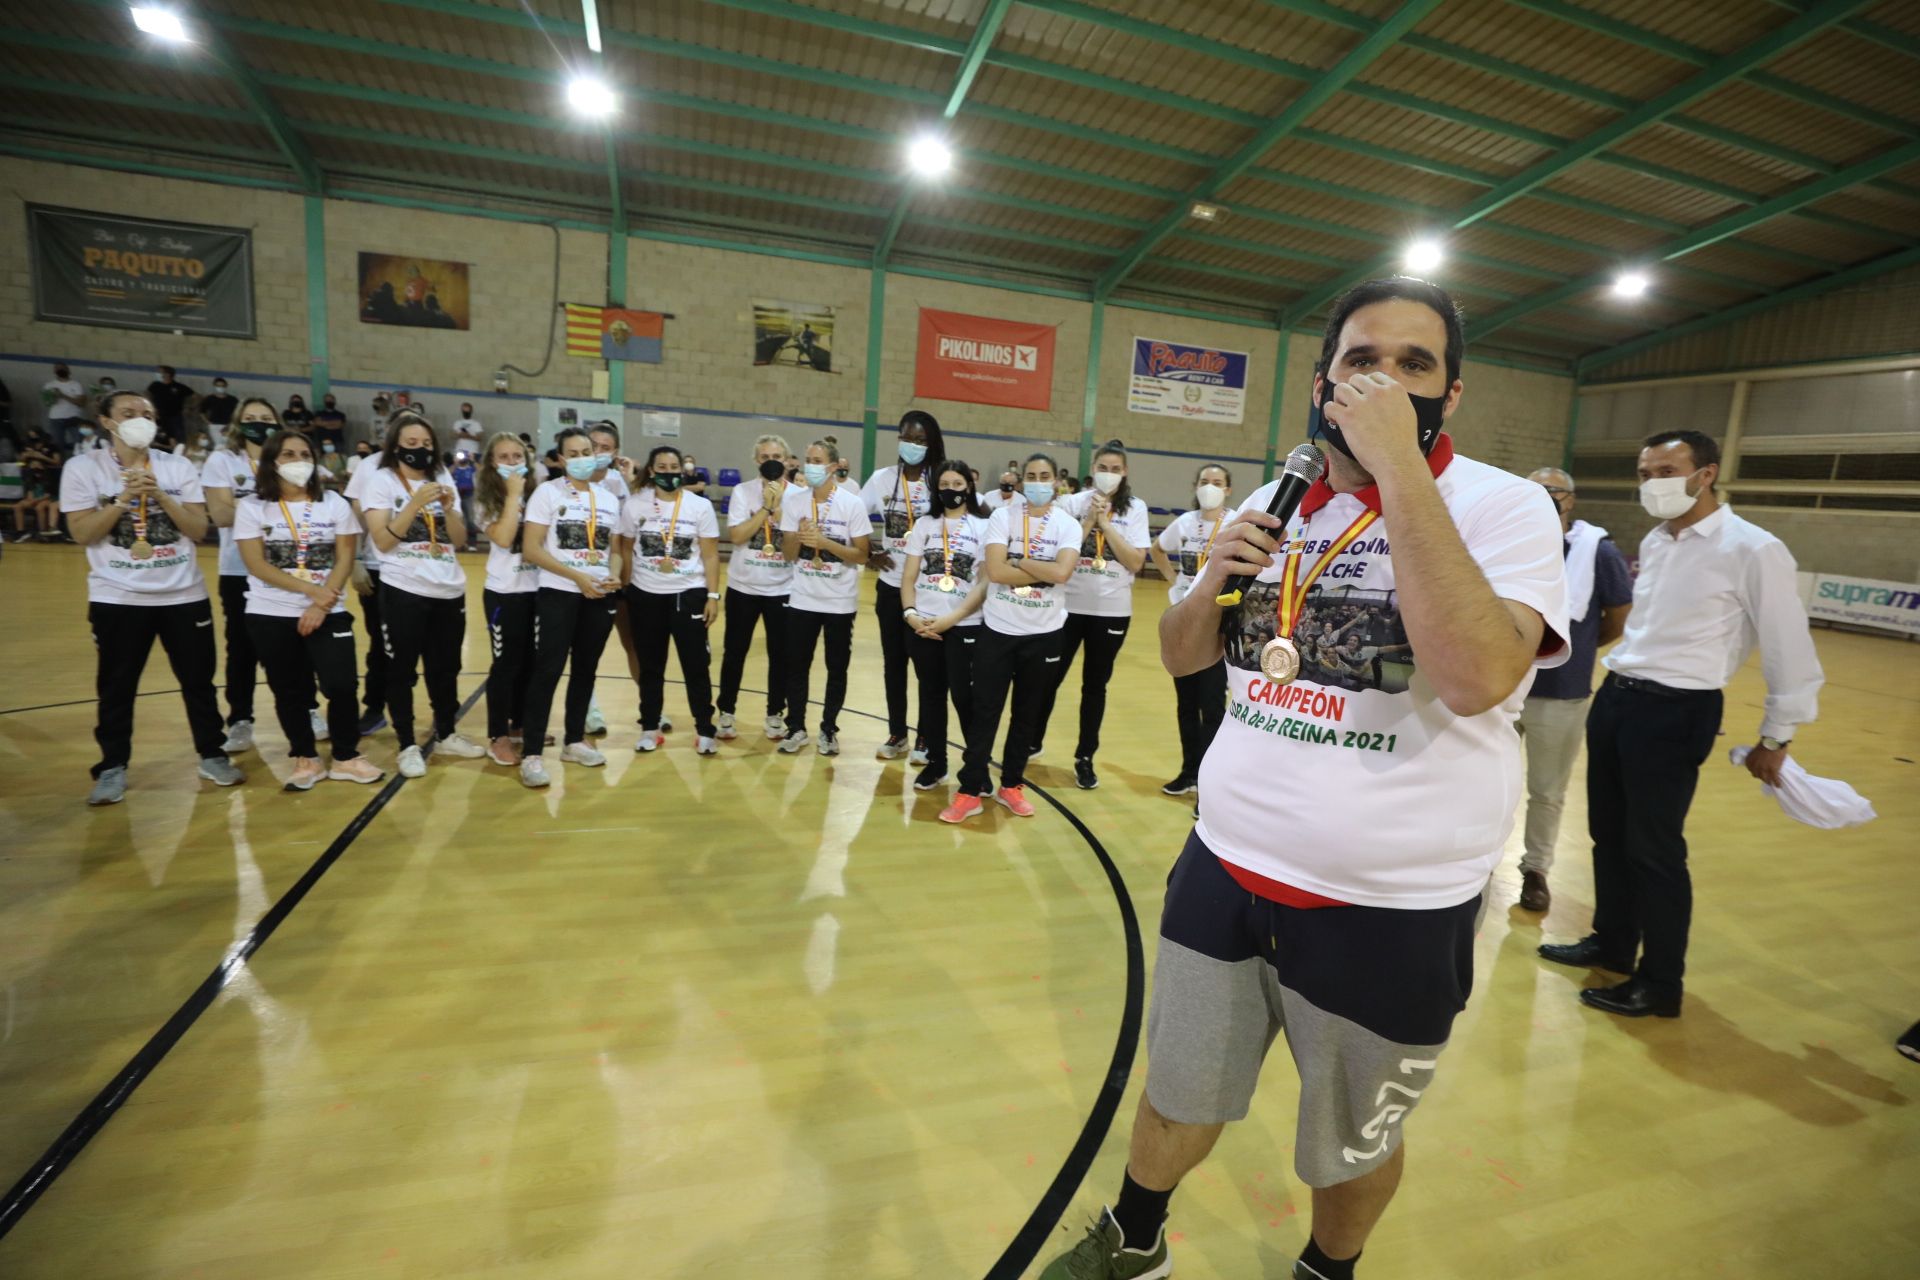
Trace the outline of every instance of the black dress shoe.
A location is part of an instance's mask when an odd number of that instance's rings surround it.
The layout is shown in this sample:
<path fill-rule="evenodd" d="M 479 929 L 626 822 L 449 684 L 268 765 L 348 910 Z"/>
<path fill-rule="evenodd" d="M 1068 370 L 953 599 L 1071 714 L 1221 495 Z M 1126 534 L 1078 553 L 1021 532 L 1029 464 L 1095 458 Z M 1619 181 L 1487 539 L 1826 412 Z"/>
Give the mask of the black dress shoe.
<path fill-rule="evenodd" d="M 1640 979 L 1631 979 L 1625 983 L 1609 988 L 1590 988 L 1579 993 L 1582 1003 L 1599 1010 L 1625 1017 L 1651 1016 L 1673 1018 L 1680 1016 L 1682 999 L 1680 994 L 1659 994 Z"/>
<path fill-rule="evenodd" d="M 1598 941 L 1597 935 L 1589 935 L 1577 942 L 1568 944 L 1542 944 L 1537 949 L 1537 954 L 1550 961 L 1575 967 L 1605 969 L 1612 972 L 1631 974 L 1634 966 L 1631 961 L 1623 961 L 1618 957 L 1607 957 Z"/>

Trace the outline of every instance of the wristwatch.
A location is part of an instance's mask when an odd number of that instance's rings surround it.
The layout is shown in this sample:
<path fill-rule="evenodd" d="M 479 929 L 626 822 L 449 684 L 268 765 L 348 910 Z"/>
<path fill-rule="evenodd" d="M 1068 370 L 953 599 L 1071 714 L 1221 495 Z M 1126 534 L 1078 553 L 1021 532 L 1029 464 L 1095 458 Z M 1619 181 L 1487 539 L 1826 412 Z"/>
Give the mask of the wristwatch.
<path fill-rule="evenodd" d="M 1760 745 L 1765 749 L 1772 751 L 1781 750 L 1790 745 L 1791 739 L 1781 740 L 1763 734 L 1759 740 Z"/>
<path fill-rule="evenodd" d="M 717 601 L 721 598 L 719 592 L 709 591 L 706 594 L 706 598 L 710 601 Z"/>

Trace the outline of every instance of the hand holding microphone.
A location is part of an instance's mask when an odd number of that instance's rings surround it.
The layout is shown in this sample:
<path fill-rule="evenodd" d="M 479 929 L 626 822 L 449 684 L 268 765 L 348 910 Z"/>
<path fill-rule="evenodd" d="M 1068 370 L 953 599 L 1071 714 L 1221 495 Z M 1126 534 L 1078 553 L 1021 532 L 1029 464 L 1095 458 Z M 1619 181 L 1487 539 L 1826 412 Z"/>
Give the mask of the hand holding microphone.
<path fill-rule="evenodd" d="M 1246 589 L 1258 575 L 1261 561 L 1247 557 L 1241 544 L 1249 546 L 1270 564 L 1272 558 L 1266 552 L 1278 549 L 1277 536 L 1293 516 L 1306 492 L 1325 473 L 1326 461 L 1323 452 L 1310 441 L 1295 447 L 1287 457 L 1282 475 L 1265 513 L 1275 522 L 1270 526 L 1276 533 L 1259 535 L 1265 546 L 1252 543 L 1248 537 L 1236 539 L 1229 534 L 1223 534 L 1222 546 L 1214 554 L 1224 563 L 1255 568 L 1253 573 L 1239 571 L 1230 575 L 1215 599 L 1219 606 L 1230 607 L 1240 604 Z"/>

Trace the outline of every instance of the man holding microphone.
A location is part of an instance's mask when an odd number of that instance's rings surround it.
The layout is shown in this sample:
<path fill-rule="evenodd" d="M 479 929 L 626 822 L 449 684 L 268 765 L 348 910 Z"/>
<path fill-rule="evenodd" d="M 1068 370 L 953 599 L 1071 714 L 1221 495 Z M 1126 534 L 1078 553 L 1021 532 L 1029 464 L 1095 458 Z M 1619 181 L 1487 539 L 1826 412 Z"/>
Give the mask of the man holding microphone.
<path fill-rule="evenodd" d="M 1224 531 L 1191 592 L 1161 621 L 1162 662 L 1176 678 L 1226 660 L 1232 707 L 1201 764 L 1202 814 L 1167 883 L 1148 1032 L 1149 1068 L 1119 1199 L 1042 1279 L 1139 1280 L 1172 1274 L 1164 1225 L 1173 1189 L 1209 1152 L 1226 1122 L 1245 1117 L 1271 1041 L 1284 1030 L 1301 1082 L 1294 1168 L 1312 1190 L 1311 1236 L 1292 1273 L 1296 1280 L 1351 1280 L 1360 1252 L 1401 1178 L 1403 1120 L 1426 1090 L 1471 984 L 1472 939 L 1481 890 L 1501 856 L 1521 786 L 1520 743 L 1512 725 L 1534 667 L 1564 662 L 1568 629 L 1559 519 L 1540 486 L 1456 454 L 1441 425 L 1460 401 L 1463 340 L 1459 310 L 1441 288 L 1399 277 L 1360 284 L 1333 306 L 1313 388 L 1331 465 L 1284 526 L 1266 511 L 1276 485 L 1256 490 Z M 1320 685 L 1303 667 L 1293 631 L 1315 635 L 1333 617 L 1359 617 L 1372 635 L 1406 635 L 1407 649 L 1357 688 Z M 1218 599 L 1232 575 L 1255 577 L 1237 605 L 1224 609 Z"/>

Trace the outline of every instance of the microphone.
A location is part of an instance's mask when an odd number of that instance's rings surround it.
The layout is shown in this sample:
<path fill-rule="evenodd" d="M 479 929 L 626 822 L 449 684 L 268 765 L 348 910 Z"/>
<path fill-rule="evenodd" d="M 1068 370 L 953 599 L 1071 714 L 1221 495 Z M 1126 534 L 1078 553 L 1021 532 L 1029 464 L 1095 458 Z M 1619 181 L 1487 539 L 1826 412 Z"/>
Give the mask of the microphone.
<path fill-rule="evenodd" d="M 1308 489 L 1321 478 L 1326 468 L 1325 454 L 1312 442 L 1303 442 L 1292 450 L 1286 459 L 1282 476 L 1266 511 L 1280 521 L 1282 530 L 1295 512 Z M 1245 590 L 1255 579 L 1255 575 L 1235 575 L 1228 579 L 1222 592 L 1216 598 L 1216 604 L 1225 607 L 1237 606 L 1241 601 Z"/>

